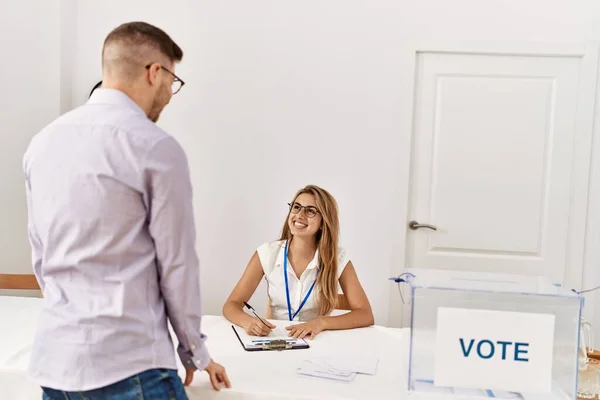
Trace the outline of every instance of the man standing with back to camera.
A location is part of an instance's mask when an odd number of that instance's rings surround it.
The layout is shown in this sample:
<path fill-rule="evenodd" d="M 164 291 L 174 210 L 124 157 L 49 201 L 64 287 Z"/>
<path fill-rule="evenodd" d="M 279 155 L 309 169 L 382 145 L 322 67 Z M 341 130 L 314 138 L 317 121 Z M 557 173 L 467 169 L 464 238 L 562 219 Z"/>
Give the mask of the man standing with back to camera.
<path fill-rule="evenodd" d="M 184 84 L 173 72 L 184 53 L 164 31 L 146 23 L 135 22 L 120 25 L 107 36 L 102 52 L 103 84 L 84 105 L 58 118 L 33 138 L 24 157 L 29 222 L 28 228 L 35 274 L 44 294 L 44 307 L 39 321 L 30 364 L 30 376 L 43 387 L 44 399 L 70 399 L 117 400 L 140 399 L 187 399 L 183 384 L 190 385 L 195 369 L 206 370 L 215 389 L 230 385 L 225 369 L 210 359 L 201 330 L 199 264 L 195 248 L 195 233 L 190 179 L 186 155 L 178 143 L 155 124 L 162 110 Z M 168 329 L 169 318 L 180 344 L 177 350 L 186 371 L 185 384 L 177 375 L 173 345 Z"/>

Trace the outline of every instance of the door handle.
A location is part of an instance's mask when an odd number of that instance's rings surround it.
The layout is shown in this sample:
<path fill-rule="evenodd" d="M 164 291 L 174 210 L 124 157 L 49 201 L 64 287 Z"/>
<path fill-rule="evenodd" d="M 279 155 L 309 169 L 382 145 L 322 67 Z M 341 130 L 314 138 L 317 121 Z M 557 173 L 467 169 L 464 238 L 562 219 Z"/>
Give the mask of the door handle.
<path fill-rule="evenodd" d="M 437 231 L 437 227 L 434 226 L 429 224 L 421 224 L 416 221 L 410 221 L 408 225 L 409 229 L 414 230 L 420 229 L 423 228 L 430 229 L 436 231 Z"/>

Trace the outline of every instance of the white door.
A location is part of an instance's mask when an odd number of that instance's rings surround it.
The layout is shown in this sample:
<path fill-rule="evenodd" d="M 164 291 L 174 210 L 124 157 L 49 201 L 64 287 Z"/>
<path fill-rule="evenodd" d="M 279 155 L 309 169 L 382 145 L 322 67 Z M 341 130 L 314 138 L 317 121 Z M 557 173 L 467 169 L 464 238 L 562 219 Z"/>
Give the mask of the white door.
<path fill-rule="evenodd" d="M 568 263 L 582 259 L 585 222 L 587 171 L 589 163 L 589 143 L 595 84 L 595 64 L 592 69 L 582 56 L 503 54 L 464 52 L 417 52 L 415 60 L 415 88 L 406 244 L 406 267 L 497 272 L 547 276 L 558 284 L 577 285 L 581 280 L 581 265 L 567 267 Z M 399 302 L 392 297 L 390 317 L 397 317 Z"/>
<path fill-rule="evenodd" d="M 408 234 L 407 265 L 419 268 L 437 268 L 514 273 L 549 276 L 555 282 L 562 283 L 564 277 L 569 221 L 580 59 L 565 57 L 524 57 L 489 55 L 421 53 L 418 58 L 417 87 L 411 173 L 410 209 L 409 217 L 420 223 L 434 225 L 438 230 L 418 229 Z"/>

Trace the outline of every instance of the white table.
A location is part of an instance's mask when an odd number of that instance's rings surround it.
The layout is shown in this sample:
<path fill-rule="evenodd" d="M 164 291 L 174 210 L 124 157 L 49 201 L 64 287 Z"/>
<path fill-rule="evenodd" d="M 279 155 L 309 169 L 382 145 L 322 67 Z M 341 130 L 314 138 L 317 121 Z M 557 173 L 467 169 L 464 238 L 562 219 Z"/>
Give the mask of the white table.
<path fill-rule="evenodd" d="M 214 359 L 226 367 L 233 387 L 217 392 L 212 389 L 206 373 L 197 372 L 193 384 L 187 388 L 189 399 L 268 399 L 272 400 L 307 399 L 404 399 L 406 395 L 406 361 L 408 357 L 408 331 L 377 326 L 347 331 L 323 332 L 310 342 L 311 348 L 306 350 L 255 352 L 244 351 L 225 318 L 207 315 L 203 319 L 203 330 L 207 334 L 209 351 Z M 40 313 L 43 299 L 11 297 L 0 297 L 0 399 L 23 400 L 41 399 L 41 389 L 26 376 L 37 319 Z M 377 372 L 375 376 L 357 375 L 354 381 L 345 383 L 298 375 L 295 370 L 302 360 L 312 357 L 342 354 L 353 352 L 373 352 L 379 356 Z"/>

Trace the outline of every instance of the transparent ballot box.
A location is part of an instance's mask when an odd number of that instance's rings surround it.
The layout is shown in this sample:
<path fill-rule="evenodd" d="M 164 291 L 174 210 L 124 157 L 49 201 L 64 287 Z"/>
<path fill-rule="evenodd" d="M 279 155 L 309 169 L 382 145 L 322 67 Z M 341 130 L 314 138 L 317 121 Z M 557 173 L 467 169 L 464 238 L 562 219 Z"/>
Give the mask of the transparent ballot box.
<path fill-rule="evenodd" d="M 444 393 L 449 398 L 506 398 L 530 400 L 577 399 L 578 354 L 581 312 L 583 301 L 582 295 L 553 284 L 547 278 L 514 275 L 445 270 L 410 269 L 400 277 L 406 282 L 398 284 L 404 287 L 403 301 L 409 302 L 411 331 L 408 382 L 409 398 L 437 398 Z"/>

